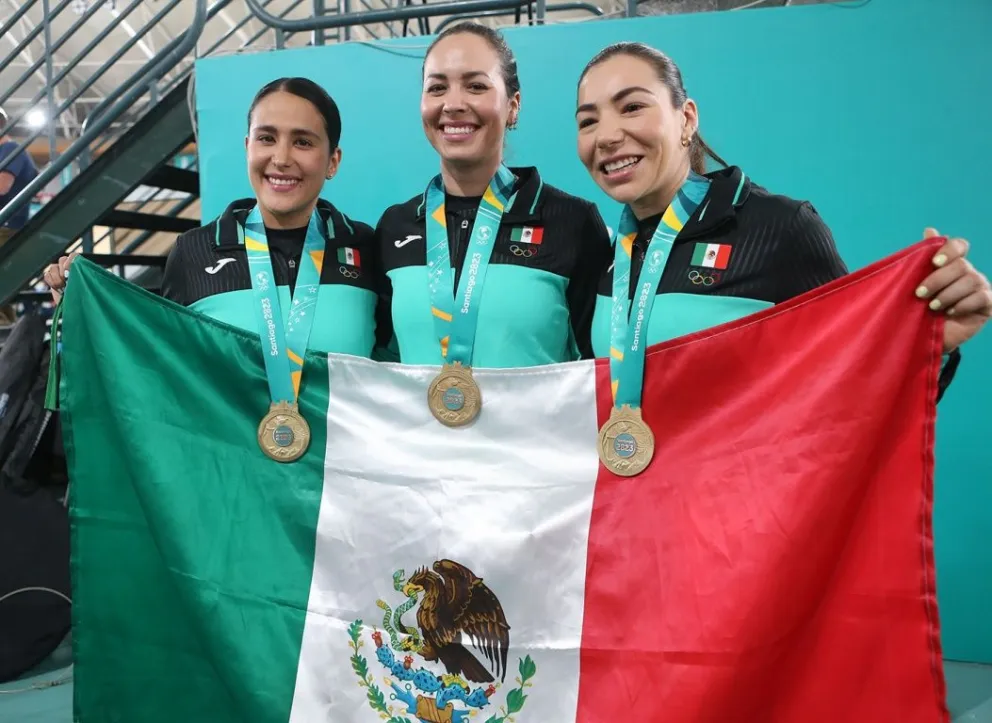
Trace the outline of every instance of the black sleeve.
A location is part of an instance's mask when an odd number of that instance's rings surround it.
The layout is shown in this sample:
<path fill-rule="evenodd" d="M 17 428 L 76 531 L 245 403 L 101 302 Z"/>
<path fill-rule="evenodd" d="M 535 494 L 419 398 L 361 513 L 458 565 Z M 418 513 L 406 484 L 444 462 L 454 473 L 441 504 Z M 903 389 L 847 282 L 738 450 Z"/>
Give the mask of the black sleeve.
<path fill-rule="evenodd" d="M 612 251 L 611 242 L 607 228 L 596 206 L 590 203 L 586 207 L 586 217 L 582 223 L 578 243 L 580 250 L 566 293 L 572 331 L 581 359 L 589 359 L 594 358 L 591 335 L 591 329 L 600 277 L 608 267 Z"/>
<path fill-rule="evenodd" d="M 169 252 L 163 274 L 161 289 L 161 296 L 183 306 L 188 306 L 188 300 L 183 255 L 183 240 L 186 234 L 182 234 L 177 239 L 173 247 Z"/>
<path fill-rule="evenodd" d="M 941 368 L 938 380 L 937 402 L 939 403 L 954 377 L 961 360 L 961 354 L 960 349 L 956 349 L 948 355 Z"/>
<path fill-rule="evenodd" d="M 385 271 L 382 256 L 384 215 L 374 231 L 371 243 L 377 300 L 375 314 L 375 347 L 371 358 L 378 361 L 399 362 L 400 358 L 398 347 L 395 336 L 391 312 L 392 300 L 392 289 L 391 282 Z"/>
<path fill-rule="evenodd" d="M 847 274 L 848 270 L 837 250 L 831 232 L 810 203 L 803 202 L 795 214 L 787 236 L 783 241 L 783 262 L 778 271 L 782 280 L 782 297 L 776 301 L 780 303 L 830 282 Z M 960 350 L 955 350 L 946 359 L 940 371 L 937 400 L 940 401 L 954 377 L 960 361 Z"/>
<path fill-rule="evenodd" d="M 777 271 L 780 282 L 777 303 L 781 303 L 830 282 L 847 274 L 848 270 L 838 252 L 830 230 L 810 203 L 802 202 L 793 217 L 784 238 L 780 240 L 780 260 Z"/>

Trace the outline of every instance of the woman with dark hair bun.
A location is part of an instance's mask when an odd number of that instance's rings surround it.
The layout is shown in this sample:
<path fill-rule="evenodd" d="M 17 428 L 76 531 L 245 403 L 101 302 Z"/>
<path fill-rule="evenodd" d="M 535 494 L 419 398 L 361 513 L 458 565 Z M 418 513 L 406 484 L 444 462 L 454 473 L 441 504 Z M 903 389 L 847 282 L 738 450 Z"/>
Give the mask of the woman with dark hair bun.
<path fill-rule="evenodd" d="M 246 146 L 248 176 L 256 197 L 233 201 L 217 220 L 180 235 L 167 260 L 162 287 L 163 297 L 213 318 L 260 336 L 271 403 L 258 428 L 258 442 L 263 452 L 274 460 L 291 463 L 306 453 L 310 439 L 309 425 L 300 411 L 299 398 L 307 350 L 371 357 L 375 340 L 375 320 L 378 291 L 372 227 L 352 221 L 319 196 L 324 184 L 336 174 L 341 160 L 341 120 L 336 104 L 320 86 L 306 78 L 281 78 L 262 87 L 249 107 Z M 44 274 L 57 302 L 60 298 L 71 259 L 63 257 Z"/>
<path fill-rule="evenodd" d="M 374 344 L 377 295 L 372 227 L 352 220 L 319 196 L 325 183 L 337 173 L 341 160 L 341 118 L 335 102 L 321 86 L 304 77 L 274 79 L 258 91 L 247 114 L 248 131 L 245 141 L 248 175 L 255 197 L 235 200 L 216 220 L 179 236 L 166 264 L 162 288 L 163 297 L 221 321 L 268 337 L 272 328 L 262 316 L 263 303 L 279 326 L 286 325 L 283 335 L 291 357 L 307 350 L 370 357 Z M 45 278 L 58 302 L 71 259 L 64 257 L 46 271 Z"/>
<path fill-rule="evenodd" d="M 612 257 L 602 268 L 591 340 L 597 356 L 610 358 L 615 382 L 633 368 L 646 346 L 725 323 L 800 295 L 848 273 L 829 230 L 810 203 L 774 194 L 752 182 L 738 167 L 728 165 L 701 139 L 699 110 L 686 91 L 678 65 L 663 52 L 641 43 L 625 42 L 606 47 L 589 62 L 579 78 L 576 116 L 578 156 L 595 182 L 613 199 L 624 205 Z M 987 280 L 965 258 L 968 246 L 964 239 L 952 239 L 934 255 L 932 273 L 918 281 L 916 295 L 936 313 L 946 314 L 944 341 L 945 363 L 940 382 L 941 394 L 953 376 L 960 348 L 992 315 L 992 291 Z M 641 385 L 635 378 L 627 392 L 636 396 Z M 707 158 L 722 167 L 708 173 Z M 618 397 L 617 404 L 636 401 Z M 926 229 L 925 236 L 935 236 L 937 231 Z"/>
<path fill-rule="evenodd" d="M 517 127 L 522 110 L 521 86 L 514 54 L 499 31 L 471 22 L 452 26 L 437 36 L 427 50 L 422 71 L 421 120 L 426 138 L 438 154 L 439 166 L 415 197 L 385 210 L 376 232 L 386 274 L 384 316 L 379 325 L 380 343 L 392 341 L 402 363 L 435 365 L 442 363 L 494 368 L 534 366 L 591 357 L 590 330 L 599 267 L 610 255 L 609 236 L 595 205 L 547 184 L 535 167 L 505 165 L 507 137 Z"/>
<path fill-rule="evenodd" d="M 521 88 L 514 55 L 500 32 L 472 22 L 453 26 L 438 35 L 427 50 L 422 71 L 421 120 L 426 137 L 439 156 L 440 168 L 416 197 L 386 209 L 375 231 L 384 271 L 377 341 L 404 364 L 439 365 L 441 370 L 428 388 L 428 406 L 440 423 L 450 426 L 469 424 L 479 413 L 486 393 L 474 381 L 472 369 L 530 367 L 592 357 L 590 330 L 599 270 L 611 251 L 606 227 L 594 205 L 545 183 L 535 167 L 507 167 L 504 150 L 507 133 L 517 127 L 521 110 Z"/>

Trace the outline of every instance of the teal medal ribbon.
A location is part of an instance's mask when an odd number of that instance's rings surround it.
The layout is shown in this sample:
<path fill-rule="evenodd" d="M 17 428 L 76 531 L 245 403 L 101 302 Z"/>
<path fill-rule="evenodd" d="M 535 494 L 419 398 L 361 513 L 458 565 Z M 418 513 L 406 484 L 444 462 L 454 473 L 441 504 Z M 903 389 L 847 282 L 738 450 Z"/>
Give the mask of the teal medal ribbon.
<path fill-rule="evenodd" d="M 515 178 L 508 168 L 501 164 L 481 199 L 473 226 L 457 290 L 454 289 L 454 273 L 450 256 L 442 177 L 438 175 L 429 184 L 426 194 L 426 255 L 431 309 L 444 363 L 440 372 L 428 388 L 428 404 L 435 417 L 443 424 L 453 427 L 463 426 L 474 420 L 481 409 L 481 393 L 472 375 L 471 367 L 482 290 L 504 211 L 513 204 L 511 193 Z"/>
<path fill-rule="evenodd" d="M 640 413 L 646 348 L 648 344 L 649 323 L 658 288 L 676 238 L 708 193 L 711 181 L 691 171 L 664 213 L 649 243 L 635 289 L 633 308 L 630 299 L 630 281 L 633 247 L 637 234 L 637 220 L 629 206 L 624 207 L 615 241 L 614 255 L 610 361 L 611 384 L 614 403 L 610 418 L 600 430 L 599 448 L 600 458 L 611 471 L 622 476 L 635 476 L 648 467 L 654 454 L 654 436 Z"/>
<path fill-rule="evenodd" d="M 298 396 L 305 356 L 314 320 L 326 241 L 334 239 L 333 224 L 326 224 L 327 238 L 322 231 L 323 223 L 316 208 L 310 217 L 288 318 L 285 326 L 265 228 L 258 205 L 250 213 L 243 228 L 239 224 L 239 233 L 247 254 L 255 308 L 271 402 L 270 410 L 259 425 L 258 442 L 264 453 L 276 461 L 291 462 L 302 457 L 310 442 L 310 427 L 299 411 Z"/>

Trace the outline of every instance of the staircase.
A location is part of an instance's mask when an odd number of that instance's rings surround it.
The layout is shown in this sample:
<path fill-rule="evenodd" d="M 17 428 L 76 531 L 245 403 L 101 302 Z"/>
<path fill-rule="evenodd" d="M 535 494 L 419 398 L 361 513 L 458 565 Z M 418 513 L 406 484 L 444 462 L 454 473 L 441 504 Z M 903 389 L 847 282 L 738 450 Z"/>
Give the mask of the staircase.
<path fill-rule="evenodd" d="M 188 76 L 83 170 L 0 249 L 0 300 L 43 301 L 47 292 L 21 291 L 24 283 L 37 277 L 40 269 L 51 262 L 53 249 L 58 253 L 78 248 L 88 257 L 105 266 L 127 266 L 162 267 L 166 258 L 160 254 L 134 255 L 154 234 L 169 234 L 171 238 L 200 224 L 199 218 L 180 215 L 192 207 L 198 212 L 199 176 L 196 171 L 170 165 L 176 155 L 193 143 L 194 133 L 186 102 L 190 80 Z M 157 192 L 139 203 L 126 202 L 142 186 Z M 161 190 L 187 194 L 182 200 L 155 201 Z M 106 229 L 103 235 L 94 240 L 93 227 Z"/>
<path fill-rule="evenodd" d="M 192 144 L 194 135 L 188 104 L 193 52 L 205 24 L 232 2 L 220 0 L 207 9 L 207 0 L 174 0 L 156 5 L 158 12 L 138 31 L 132 23 L 142 0 L 134 0 L 124 9 L 108 8 L 102 0 L 75 5 L 76 19 L 67 11 L 69 0 L 25 0 L 0 26 L 0 35 L 15 45 L 9 56 L 0 59 L 0 68 L 13 66 L 11 60 L 23 58 L 28 67 L 25 73 L 0 91 L 0 105 L 18 94 L 32 96 L 31 80 L 40 75 L 45 84 L 30 99 L 36 110 L 21 109 L 10 121 L 17 122 L 44 106 L 49 119 L 19 144 L 24 150 L 48 132 L 50 162 L 35 180 L 0 211 L 0 225 L 52 185 L 64 186 L 0 249 L 0 303 L 43 300 L 47 294 L 32 291 L 46 265 L 76 247 L 103 266 L 140 266 L 163 267 L 162 253 L 143 255 L 131 253 L 157 232 L 176 233 L 199 225 L 199 219 L 181 216 L 199 199 L 199 179 L 195 171 L 175 166 L 173 159 Z M 107 71 L 133 56 L 137 48 L 148 54 L 147 62 L 86 113 L 77 138 L 58 154 L 57 126 L 62 125 L 63 135 L 71 137 L 66 119 L 78 109 L 75 102 L 96 87 Z M 190 12 L 188 30 L 166 43 L 157 54 L 150 51 L 158 23 L 183 2 Z M 81 80 L 80 60 L 122 27 L 128 38 L 104 63 L 89 63 L 96 68 Z M 58 50 L 78 50 L 76 59 L 57 69 L 52 59 Z M 44 55 L 36 60 L 25 54 L 38 37 L 44 37 Z M 63 101 L 57 93 L 71 77 L 74 94 Z M 172 197 L 170 203 L 159 203 L 163 189 Z M 99 33 L 94 34 L 93 20 L 103 23 Z M 18 43 L 15 31 L 19 23 L 23 34 Z M 13 159 L 0 160 L 0 172 Z"/>

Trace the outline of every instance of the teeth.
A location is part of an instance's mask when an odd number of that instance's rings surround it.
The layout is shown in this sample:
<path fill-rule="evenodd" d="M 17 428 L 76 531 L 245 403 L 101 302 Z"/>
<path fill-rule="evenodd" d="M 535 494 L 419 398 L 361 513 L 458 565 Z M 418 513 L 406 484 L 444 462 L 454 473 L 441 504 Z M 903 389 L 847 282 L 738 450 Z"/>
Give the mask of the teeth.
<path fill-rule="evenodd" d="M 298 184 L 298 179 L 281 179 L 270 177 L 268 177 L 269 182 L 277 186 L 284 186 L 286 187 Z"/>
<path fill-rule="evenodd" d="M 470 134 L 475 128 L 471 126 L 461 126 L 447 125 L 443 127 L 443 132 L 447 134 Z"/>
<path fill-rule="evenodd" d="M 608 174 L 632 165 L 639 161 L 639 158 L 635 157 L 628 157 L 621 159 L 605 164 L 604 169 Z"/>

